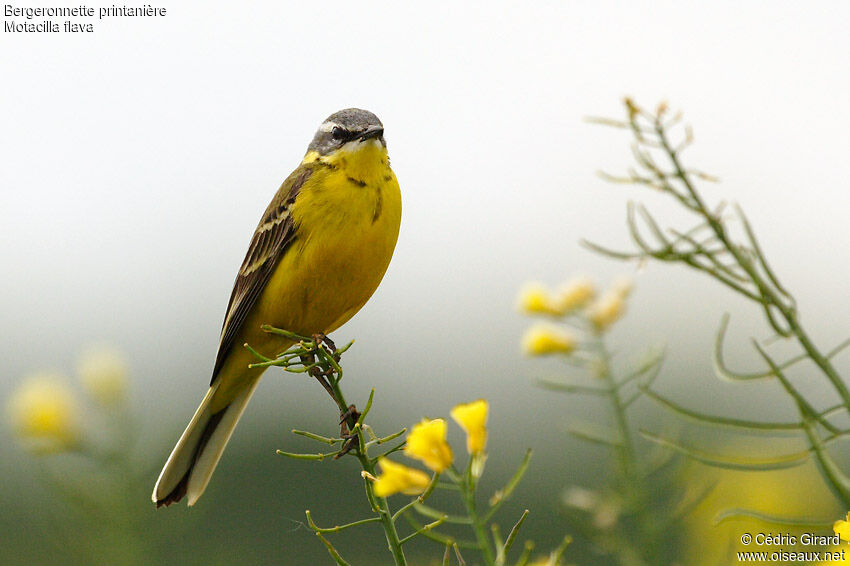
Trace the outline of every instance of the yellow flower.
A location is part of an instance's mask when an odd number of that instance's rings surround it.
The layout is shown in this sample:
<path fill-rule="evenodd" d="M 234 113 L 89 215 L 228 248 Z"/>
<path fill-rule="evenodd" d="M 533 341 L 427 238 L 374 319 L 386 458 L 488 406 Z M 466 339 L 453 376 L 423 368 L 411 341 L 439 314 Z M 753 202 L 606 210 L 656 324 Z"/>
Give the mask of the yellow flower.
<path fill-rule="evenodd" d="M 587 310 L 587 316 L 591 323 L 595 326 L 598 331 L 604 331 L 612 324 L 621 318 L 625 311 L 625 301 L 632 289 L 632 285 L 631 280 L 624 278 L 620 278 L 612 284 L 611 288 L 599 299 L 590 305 Z"/>
<path fill-rule="evenodd" d="M 414 495 L 421 493 L 426 488 L 430 481 L 429 476 L 424 472 L 396 463 L 382 457 L 378 462 L 382 470 L 381 474 L 374 482 L 373 487 L 375 495 L 381 497 L 386 497 L 400 492 L 405 494 Z"/>
<path fill-rule="evenodd" d="M 73 447 L 80 440 L 79 413 L 76 401 L 71 391 L 59 376 L 48 374 L 33 375 L 25 380 L 13 394 L 8 403 L 9 416 L 16 433 L 21 439 L 36 442 L 35 448 L 42 452 L 56 452 Z"/>
<path fill-rule="evenodd" d="M 569 281 L 562 287 L 555 300 L 558 309 L 563 313 L 567 313 L 583 307 L 587 304 L 594 298 L 596 291 L 592 281 L 586 277 L 578 277 Z"/>
<path fill-rule="evenodd" d="M 734 521 L 716 522 L 718 512 L 735 507 L 750 508 L 757 507 L 764 515 L 804 516 L 813 509 L 818 509 L 842 518 L 848 507 L 836 512 L 835 496 L 822 483 L 816 465 L 810 462 L 805 465 L 784 470 L 754 473 L 746 471 L 735 471 L 704 467 L 691 461 L 682 469 L 680 477 L 687 487 L 688 501 L 699 496 L 699 503 L 678 522 L 688 543 L 689 558 L 683 562 L 689 566 L 711 566 L 736 564 L 732 557 L 739 551 L 781 550 L 776 547 L 769 548 L 753 544 L 745 545 L 740 540 L 742 534 L 764 532 L 765 526 L 760 520 L 743 517 Z M 759 440 L 717 438 L 708 449 L 715 451 L 725 450 L 729 453 L 747 454 L 757 452 L 761 447 Z M 788 526 L 774 532 L 800 537 L 801 533 L 812 533 L 811 527 L 794 527 Z M 797 545 L 787 549 L 791 551 L 818 550 L 809 546 Z M 796 489 L 789 490 L 788 485 L 793 485 Z"/>
<path fill-rule="evenodd" d="M 846 542 L 850 542 L 850 512 L 848 512 L 845 520 L 839 520 L 834 523 L 833 528 L 834 532 L 839 535 L 842 541 Z"/>
<path fill-rule="evenodd" d="M 528 329 L 522 339 L 522 348 L 525 354 L 534 356 L 561 353 L 569 354 L 576 348 L 576 341 L 573 335 L 550 325 L 542 324 L 537 324 Z"/>
<path fill-rule="evenodd" d="M 127 363 L 121 354 L 110 348 L 103 346 L 94 346 L 85 351 L 78 361 L 77 369 L 81 382 L 91 397 L 101 404 L 106 406 L 125 401 L 127 389 Z"/>
<path fill-rule="evenodd" d="M 446 442 L 446 422 L 442 419 L 429 420 L 424 418 L 420 423 L 414 426 L 408 436 L 404 450 L 406 456 L 422 461 L 427 467 L 436 472 L 441 472 L 450 466 L 453 460 L 453 455 L 450 447 Z"/>
<path fill-rule="evenodd" d="M 450 413 L 453 419 L 463 428 L 467 435 L 467 449 L 470 454 L 475 455 L 483 452 L 486 444 L 487 436 L 486 424 L 489 406 L 486 400 L 481 399 L 467 404 L 463 404 L 455 406 Z"/>
<path fill-rule="evenodd" d="M 519 296 L 518 305 L 520 310 L 527 314 L 543 314 L 555 316 L 559 316 L 564 313 L 554 301 L 548 289 L 540 283 L 532 282 L 525 285 L 521 290 Z"/>

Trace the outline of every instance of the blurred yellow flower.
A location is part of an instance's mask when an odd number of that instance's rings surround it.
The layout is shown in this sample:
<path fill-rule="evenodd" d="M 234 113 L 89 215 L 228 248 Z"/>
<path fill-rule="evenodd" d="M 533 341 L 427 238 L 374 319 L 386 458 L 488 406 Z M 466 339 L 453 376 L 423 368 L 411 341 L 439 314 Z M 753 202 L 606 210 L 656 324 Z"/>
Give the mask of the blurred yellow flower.
<path fill-rule="evenodd" d="M 374 481 L 373 487 L 375 495 L 382 497 L 386 497 L 400 492 L 409 495 L 415 495 L 421 493 L 426 488 L 430 481 L 429 476 L 424 472 L 396 463 L 382 457 L 378 462 L 381 468 L 382 472 L 378 478 Z"/>
<path fill-rule="evenodd" d="M 554 316 L 561 316 L 563 312 L 555 301 L 547 287 L 540 283 L 536 282 L 530 282 L 523 286 L 519 295 L 518 308 L 526 314 L 542 314 Z"/>
<path fill-rule="evenodd" d="M 127 364 L 123 356 L 115 350 L 106 346 L 94 346 L 85 351 L 78 360 L 77 369 L 81 382 L 90 396 L 102 405 L 112 405 L 125 401 L 128 386 L 127 379 Z"/>
<path fill-rule="evenodd" d="M 17 435 L 24 440 L 38 442 L 34 447 L 40 452 L 57 452 L 74 447 L 80 439 L 79 410 L 73 394 L 61 377 L 51 374 L 36 374 L 26 379 L 13 394 L 8 403 L 8 410 L 11 423 Z"/>
<path fill-rule="evenodd" d="M 441 472 L 450 466 L 454 460 L 451 448 L 446 442 L 446 422 L 442 419 L 429 420 L 424 418 L 420 423 L 414 426 L 409 434 L 404 448 L 404 452 L 406 456 L 422 461 L 427 467 L 436 472 Z"/>
<path fill-rule="evenodd" d="M 733 508 L 755 509 L 766 515 L 778 515 L 788 517 L 805 516 L 815 509 L 828 515 L 839 516 L 847 511 L 840 509 L 833 494 L 825 485 L 815 464 L 811 462 L 789 469 L 774 471 L 737 471 L 708 468 L 691 461 L 682 472 L 682 478 L 688 486 L 689 498 L 703 494 L 702 501 L 689 513 L 682 517 L 684 551 L 690 557 L 687 561 L 688 566 L 710 566 L 738 564 L 734 559 L 738 551 L 780 550 L 775 546 L 771 549 L 741 543 L 741 534 L 764 532 L 765 524 L 758 519 L 744 517 L 717 523 L 718 513 Z M 755 439 L 730 438 L 724 434 L 716 439 L 716 446 L 707 449 L 716 453 L 722 449 L 729 453 L 741 454 L 756 453 L 764 447 Z M 803 533 L 812 531 L 811 527 L 796 527 L 788 526 L 777 532 L 790 534 L 798 537 Z M 816 550 L 811 547 L 798 546 L 786 548 L 790 551 Z M 796 446 L 792 441 L 784 446 Z M 796 489 L 787 489 L 792 484 Z"/>
<path fill-rule="evenodd" d="M 588 320 L 595 326 L 598 331 L 604 331 L 612 324 L 622 317 L 625 311 L 625 300 L 627 293 L 613 289 L 606 292 L 603 296 L 588 307 L 587 314 Z"/>
<path fill-rule="evenodd" d="M 483 452 L 486 444 L 487 436 L 486 424 L 489 406 L 486 400 L 481 399 L 470 403 L 457 405 L 451 411 L 452 418 L 463 428 L 467 435 L 467 449 L 470 454 L 475 455 Z"/>
<path fill-rule="evenodd" d="M 625 302 L 632 290 L 633 286 L 632 280 L 627 277 L 620 277 L 614 281 L 608 290 L 596 301 L 589 305 L 586 312 L 588 320 L 595 326 L 598 331 L 604 331 L 612 324 L 621 318 L 625 311 Z"/>
<path fill-rule="evenodd" d="M 556 327 L 545 324 L 536 324 L 527 330 L 522 340 L 522 349 L 525 354 L 534 356 L 561 353 L 569 354 L 576 348 L 576 340 L 573 335 Z"/>
<path fill-rule="evenodd" d="M 593 283 L 588 277 L 577 277 L 567 282 L 561 289 L 557 295 L 555 301 L 558 310 L 562 313 L 567 313 L 583 307 L 591 301 L 595 297 L 596 291 Z"/>
<path fill-rule="evenodd" d="M 840 536 L 841 540 L 845 542 L 850 542 L 850 512 L 848 512 L 844 520 L 839 520 L 834 523 L 833 527 L 833 531 Z"/>

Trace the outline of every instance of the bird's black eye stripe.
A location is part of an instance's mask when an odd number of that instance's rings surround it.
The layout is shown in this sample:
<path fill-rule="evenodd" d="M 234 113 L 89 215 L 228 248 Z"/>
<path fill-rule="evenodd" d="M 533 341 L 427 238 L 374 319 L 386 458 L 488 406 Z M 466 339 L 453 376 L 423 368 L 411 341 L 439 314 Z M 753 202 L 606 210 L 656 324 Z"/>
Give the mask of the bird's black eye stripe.
<path fill-rule="evenodd" d="M 351 133 L 345 129 L 336 125 L 331 132 L 333 139 L 338 140 L 343 140 L 347 139 L 351 137 Z"/>

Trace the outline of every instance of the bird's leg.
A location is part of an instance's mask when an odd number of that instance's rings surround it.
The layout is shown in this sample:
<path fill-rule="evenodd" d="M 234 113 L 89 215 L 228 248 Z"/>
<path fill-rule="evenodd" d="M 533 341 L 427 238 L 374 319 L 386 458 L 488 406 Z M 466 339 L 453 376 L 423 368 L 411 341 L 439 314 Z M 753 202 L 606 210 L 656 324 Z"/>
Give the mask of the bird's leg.
<path fill-rule="evenodd" d="M 346 411 L 340 415 L 341 419 L 340 424 L 351 423 L 352 428 L 359 419 L 361 415 L 359 411 L 358 412 L 354 404 L 349 405 Z"/>
<path fill-rule="evenodd" d="M 311 336 L 317 345 L 323 343 L 335 361 L 339 364 L 341 357 L 341 353 L 337 351 L 337 348 L 335 344 L 329 337 L 322 333 L 318 333 Z"/>
<path fill-rule="evenodd" d="M 333 399 L 336 401 L 336 397 L 326 375 L 321 369 L 317 367 L 312 367 L 308 373 L 319 381 L 319 382 Z"/>
<path fill-rule="evenodd" d="M 315 371 L 314 376 L 319 379 L 334 401 L 341 408 L 340 419 L 340 424 L 343 425 L 347 422 L 351 424 L 347 425 L 353 427 L 360 415 L 355 406 L 351 405 L 342 411 L 343 403 L 335 395 L 329 381 L 330 377 L 330 371 L 323 372 L 317 368 L 313 368 Z M 322 333 L 318 333 L 311 336 L 318 348 L 322 343 L 338 363 L 339 357 L 335 344 L 329 337 Z M 350 429 L 344 433 L 350 433 Z"/>
<path fill-rule="evenodd" d="M 313 366 L 308 370 L 308 374 L 315 378 L 331 396 L 333 399 L 335 397 L 333 390 L 324 372 L 317 366 Z M 301 362 L 305 367 L 310 366 L 315 363 L 315 356 L 311 354 L 300 355 Z"/>
<path fill-rule="evenodd" d="M 317 346 L 322 343 L 326 345 L 328 350 L 333 354 L 336 353 L 336 348 L 335 344 L 328 336 L 323 333 L 317 333 L 312 335 L 313 340 Z"/>
<path fill-rule="evenodd" d="M 353 404 L 344 409 L 344 404 L 336 395 L 330 381 L 333 369 L 322 371 L 318 366 L 314 366 L 309 371 L 323 386 L 340 409 L 340 436 L 345 441 L 340 451 L 333 457 L 337 459 L 358 447 L 358 436 L 352 430 L 361 416 Z M 311 335 L 317 348 L 324 345 L 336 361 L 339 362 L 339 355 L 333 341 L 323 333 Z M 311 359 L 308 363 L 312 363 Z"/>
<path fill-rule="evenodd" d="M 361 415 L 353 404 L 348 406 L 347 410 L 341 413 L 340 428 L 340 432 L 341 436 L 345 441 L 339 453 L 334 456 L 334 460 L 342 457 L 353 449 L 358 447 L 358 435 L 350 431 L 355 426 Z"/>

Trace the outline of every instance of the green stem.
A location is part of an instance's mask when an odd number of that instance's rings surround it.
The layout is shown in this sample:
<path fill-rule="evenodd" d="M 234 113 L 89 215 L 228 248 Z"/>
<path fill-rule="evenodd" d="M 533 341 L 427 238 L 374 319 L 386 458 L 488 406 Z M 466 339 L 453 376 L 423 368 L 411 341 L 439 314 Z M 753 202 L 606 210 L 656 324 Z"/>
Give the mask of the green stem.
<path fill-rule="evenodd" d="M 801 345 L 815 363 L 825 374 L 839 393 L 845 406 L 850 410 L 850 392 L 830 361 L 818 350 L 802 327 L 798 323 L 796 315 L 793 311 L 787 314 L 783 313 L 793 333 Z"/>
<path fill-rule="evenodd" d="M 798 321 L 795 309 L 780 298 L 773 286 L 766 281 L 757 270 L 754 262 L 745 257 L 739 246 L 734 245 L 730 240 L 720 219 L 708 210 L 681 163 L 676 152 L 670 144 L 665 130 L 659 124 L 656 128 L 660 143 L 670 158 L 676 175 L 685 187 L 697 206 L 696 212 L 704 218 L 718 239 L 744 270 L 757 287 L 766 310 L 772 306 L 778 309 L 788 326 L 789 333 L 794 335 L 800 345 L 823 372 L 841 398 L 845 406 L 850 410 L 850 392 L 829 359 L 816 347 Z"/>
<path fill-rule="evenodd" d="M 392 517 L 387 499 L 382 497 L 378 497 L 374 494 L 371 481 L 366 479 L 366 492 L 372 506 L 377 512 L 383 526 L 388 546 L 393 556 L 396 566 L 401 566 L 407 564 L 402 548 L 400 539 L 394 523 Z M 375 477 L 376 473 L 375 466 L 371 459 L 366 455 L 361 431 L 358 431 L 359 443 L 363 451 L 358 451 L 357 457 L 361 464 L 363 470 Z"/>
<path fill-rule="evenodd" d="M 484 523 L 478 513 L 475 497 L 475 481 L 468 466 L 466 472 L 462 477 L 452 468 L 448 469 L 449 474 L 457 483 L 460 487 L 467 513 L 479 547 L 488 564 L 495 564 L 495 556 L 490 545 L 490 540 L 486 531 Z"/>
<path fill-rule="evenodd" d="M 620 441 L 617 445 L 618 458 L 625 485 L 633 485 L 632 482 L 637 480 L 637 474 L 635 469 L 636 457 L 636 450 L 627 420 L 625 407 L 619 395 L 620 390 L 610 369 L 610 356 L 600 336 L 594 342 L 593 346 L 598 353 L 599 358 L 604 364 L 604 371 L 601 377 L 605 383 L 609 401 L 613 410 L 615 425 Z"/>
<path fill-rule="evenodd" d="M 365 485 L 368 500 L 373 510 L 377 513 L 384 530 L 389 549 L 392 554 L 396 566 L 406 566 L 407 563 L 402 549 L 402 545 L 390 511 L 387 499 L 382 497 L 377 497 L 374 493 L 371 481 L 366 478 Z M 377 475 L 375 464 L 367 454 L 366 441 L 362 427 L 357 426 L 352 416 L 349 420 L 349 426 L 352 433 L 356 434 L 358 443 L 356 455 L 361 465 L 362 469 L 373 477 Z M 339 383 L 342 377 L 342 369 L 334 361 L 333 365 L 337 374 L 335 378 L 329 380 L 336 401 L 341 413 L 348 412 L 348 405 L 341 390 Z"/>
<path fill-rule="evenodd" d="M 478 544 L 488 564 L 492 564 L 496 561 L 483 525 L 481 522 L 477 512 L 473 493 L 465 493 L 465 502 L 475 533 Z"/>
<path fill-rule="evenodd" d="M 850 488 L 846 477 L 827 454 L 824 441 L 820 436 L 812 423 L 817 422 L 815 410 L 804 399 L 800 399 L 795 395 L 799 412 L 802 416 L 804 429 L 819 468 L 833 490 L 842 500 L 846 505 L 850 500 Z M 756 344 L 756 348 L 774 373 L 781 381 L 786 390 L 790 393 L 788 381 L 784 374 L 775 362 Z"/>

